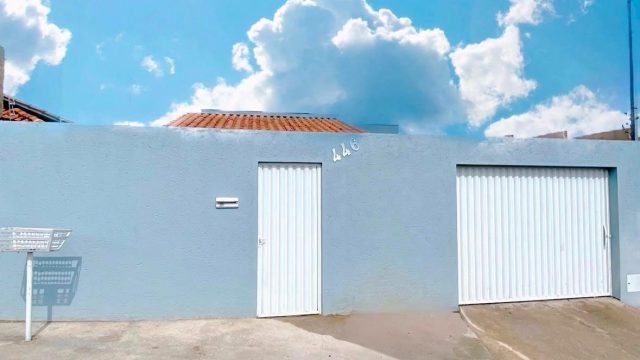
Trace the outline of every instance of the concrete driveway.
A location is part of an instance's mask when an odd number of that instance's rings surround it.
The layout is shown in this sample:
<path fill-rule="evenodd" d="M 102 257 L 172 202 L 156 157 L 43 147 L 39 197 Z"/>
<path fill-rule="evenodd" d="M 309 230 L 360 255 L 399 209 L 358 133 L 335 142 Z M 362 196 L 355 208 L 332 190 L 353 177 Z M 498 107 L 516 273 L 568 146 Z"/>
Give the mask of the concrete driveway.
<path fill-rule="evenodd" d="M 449 313 L 330 316 L 316 316 L 270 319 L 225 319 L 117 322 L 55 322 L 50 324 L 34 323 L 34 330 L 37 334 L 33 342 L 23 342 L 24 323 L 15 322 L 0 322 L 0 359 L 253 359 L 484 359 L 490 359 L 491 355 L 469 328 L 458 313 Z"/>
<path fill-rule="evenodd" d="M 607 298 L 535 302 L 511 304 L 477 305 L 462 307 L 461 312 L 474 331 L 498 359 L 640 359 L 640 310 L 623 304 L 615 299 Z"/>
<path fill-rule="evenodd" d="M 626 306 L 612 298 L 466 306 L 461 308 L 461 315 L 453 312 L 420 314 L 359 314 L 347 316 L 313 316 L 267 319 L 215 319 L 162 321 L 34 323 L 35 340 L 27 343 L 22 340 L 24 324 L 19 322 L 0 322 L 0 359 L 270 359 L 523 359 L 640 359 L 640 310 Z"/>

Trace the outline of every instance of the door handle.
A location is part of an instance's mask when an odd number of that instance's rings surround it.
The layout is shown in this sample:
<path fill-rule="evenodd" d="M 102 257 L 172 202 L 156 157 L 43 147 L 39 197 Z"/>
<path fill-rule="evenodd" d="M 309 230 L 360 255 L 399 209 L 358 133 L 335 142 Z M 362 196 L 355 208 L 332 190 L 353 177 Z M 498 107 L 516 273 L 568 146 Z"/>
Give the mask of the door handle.
<path fill-rule="evenodd" d="M 262 246 L 263 245 L 265 244 L 266 240 L 265 238 L 258 238 L 258 245 Z"/>
<path fill-rule="evenodd" d="M 607 229 L 606 225 L 603 224 L 602 228 L 603 230 L 603 249 L 605 249 L 606 251 L 607 242 L 611 237 L 611 236 Z"/>

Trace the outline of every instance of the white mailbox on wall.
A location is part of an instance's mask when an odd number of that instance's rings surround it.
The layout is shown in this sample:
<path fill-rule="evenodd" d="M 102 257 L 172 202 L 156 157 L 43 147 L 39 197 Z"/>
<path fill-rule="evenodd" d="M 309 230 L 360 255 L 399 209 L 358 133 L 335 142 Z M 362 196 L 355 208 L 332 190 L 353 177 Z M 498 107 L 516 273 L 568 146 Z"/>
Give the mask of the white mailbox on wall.
<path fill-rule="evenodd" d="M 27 252 L 26 276 L 25 293 L 26 312 L 25 321 L 25 341 L 31 341 L 31 318 L 33 279 L 33 252 L 47 252 L 56 251 L 60 249 L 71 234 L 71 230 L 65 229 L 37 228 L 5 227 L 0 229 L 0 252 Z"/>

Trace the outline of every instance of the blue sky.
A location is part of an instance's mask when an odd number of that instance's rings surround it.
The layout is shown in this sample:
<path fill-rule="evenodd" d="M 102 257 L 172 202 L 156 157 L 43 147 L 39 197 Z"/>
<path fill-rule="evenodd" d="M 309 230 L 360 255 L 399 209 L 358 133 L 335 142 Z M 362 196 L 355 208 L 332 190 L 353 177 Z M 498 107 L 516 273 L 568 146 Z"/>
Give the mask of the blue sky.
<path fill-rule="evenodd" d="M 7 60 L 22 72 L 9 76 L 9 89 L 19 98 L 63 116 L 79 124 L 104 125 L 126 122 L 148 125 L 159 124 L 184 112 L 206 107 L 233 110 L 257 110 L 318 113 L 338 116 L 353 123 L 394 123 L 411 133 L 440 133 L 473 137 L 512 135 L 525 136 L 566 129 L 574 135 L 620 127 L 628 106 L 628 71 L 626 41 L 626 1 L 620 0 L 431 0 L 389 0 L 245 1 L 109 1 L 91 2 L 76 0 L 0 0 L 0 45 L 6 46 Z M 41 38 L 34 46 L 30 40 L 29 36 Z M 28 21 L 37 18 L 39 29 Z M 232 63 L 232 51 L 235 47 L 236 61 Z"/>

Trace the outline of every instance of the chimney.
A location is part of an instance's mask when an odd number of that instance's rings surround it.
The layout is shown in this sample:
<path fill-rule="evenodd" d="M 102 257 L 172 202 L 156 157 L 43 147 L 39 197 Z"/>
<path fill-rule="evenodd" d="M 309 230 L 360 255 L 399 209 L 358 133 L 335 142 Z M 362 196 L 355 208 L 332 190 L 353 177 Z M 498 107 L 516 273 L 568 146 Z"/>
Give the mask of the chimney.
<path fill-rule="evenodd" d="M 4 83 L 4 66 L 5 64 L 4 49 L 1 45 L 0 47 L 0 118 L 1 120 L 2 116 L 4 110 L 3 108 L 4 100 L 4 91 L 3 87 Z"/>

